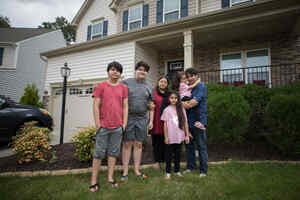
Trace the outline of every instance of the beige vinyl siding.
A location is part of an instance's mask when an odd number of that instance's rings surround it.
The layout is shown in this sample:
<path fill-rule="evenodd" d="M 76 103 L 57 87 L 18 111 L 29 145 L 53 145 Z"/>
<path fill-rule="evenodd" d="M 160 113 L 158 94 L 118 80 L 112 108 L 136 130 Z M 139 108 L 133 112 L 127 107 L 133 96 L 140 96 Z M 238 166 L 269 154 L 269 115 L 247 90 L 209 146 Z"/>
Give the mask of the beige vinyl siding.
<path fill-rule="evenodd" d="M 108 35 L 111 35 L 117 33 L 117 16 L 109 7 L 110 2 L 111 4 L 111 0 L 95 0 L 90 7 L 83 17 L 78 25 L 76 35 L 76 43 L 79 43 L 87 41 L 87 30 L 89 23 L 90 25 L 93 20 L 101 19 L 106 20 L 108 20 Z"/>
<path fill-rule="evenodd" d="M 107 76 L 107 64 L 113 61 L 119 61 L 123 66 L 123 72 L 122 76 L 125 78 L 133 77 L 134 73 L 134 45 L 133 41 L 128 43 L 123 43 L 95 49 L 85 51 L 66 55 L 49 59 L 48 64 L 47 77 L 45 87 L 50 93 L 50 83 L 62 83 L 62 78 L 60 74 L 60 68 L 65 64 L 63 63 L 68 62 L 68 65 L 71 69 L 71 74 L 67 81 L 83 81 L 95 79 L 105 79 Z"/>
<path fill-rule="evenodd" d="M 159 77 L 159 57 L 158 52 L 151 48 L 138 44 L 136 44 L 136 48 L 135 51 L 136 51 L 135 55 L 136 63 L 140 61 L 143 61 L 149 64 L 150 66 L 150 70 L 148 74 L 148 80 L 154 87 L 156 82 Z"/>
<path fill-rule="evenodd" d="M 199 5 L 200 7 L 199 11 L 200 10 L 199 14 L 204 13 L 205 13 L 217 10 L 222 9 L 221 0 L 198 0 L 200 1 Z"/>

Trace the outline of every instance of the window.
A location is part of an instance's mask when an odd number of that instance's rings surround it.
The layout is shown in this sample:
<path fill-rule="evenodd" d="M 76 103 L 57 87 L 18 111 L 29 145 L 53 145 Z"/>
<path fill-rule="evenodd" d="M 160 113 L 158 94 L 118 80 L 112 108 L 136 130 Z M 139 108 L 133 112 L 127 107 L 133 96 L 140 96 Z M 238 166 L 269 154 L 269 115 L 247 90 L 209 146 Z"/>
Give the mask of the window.
<path fill-rule="evenodd" d="M 180 0 L 165 0 L 164 3 L 164 22 L 166 22 L 176 20 L 180 17 Z"/>
<path fill-rule="evenodd" d="M 138 6 L 130 7 L 129 9 L 128 22 L 129 30 L 131 30 L 141 28 L 142 24 L 142 15 L 143 9 L 142 5 L 136 5 Z"/>
<path fill-rule="evenodd" d="M 242 3 L 250 1 L 255 1 L 253 0 L 230 0 L 230 2 L 231 6 Z"/>
<path fill-rule="evenodd" d="M 0 66 L 3 65 L 3 59 L 4 55 L 3 57 L 4 53 L 4 48 L 2 47 L 0 47 Z"/>
<path fill-rule="evenodd" d="M 221 82 L 232 83 L 238 82 L 249 83 L 255 83 L 259 81 L 265 83 L 265 85 L 269 84 L 270 77 L 269 58 L 269 53 L 268 49 L 262 49 L 258 50 L 244 51 L 240 52 L 227 54 L 223 54 L 221 57 Z"/>
<path fill-rule="evenodd" d="M 92 24 L 92 39 L 98 38 L 103 36 L 103 21 L 102 21 L 100 22 L 99 22 Z"/>

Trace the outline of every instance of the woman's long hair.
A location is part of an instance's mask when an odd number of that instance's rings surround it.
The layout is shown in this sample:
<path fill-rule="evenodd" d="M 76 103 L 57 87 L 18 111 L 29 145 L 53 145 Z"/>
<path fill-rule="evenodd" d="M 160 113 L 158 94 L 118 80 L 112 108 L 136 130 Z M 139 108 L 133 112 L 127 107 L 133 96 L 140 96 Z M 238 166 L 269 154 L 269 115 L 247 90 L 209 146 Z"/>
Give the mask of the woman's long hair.
<path fill-rule="evenodd" d="M 172 78 L 172 82 L 171 80 L 172 84 L 172 90 L 179 91 L 180 84 L 182 76 L 186 73 L 182 72 L 176 72 L 174 76 Z"/>
<path fill-rule="evenodd" d="M 183 130 L 184 130 L 185 123 L 186 121 L 185 116 L 183 110 L 184 109 L 181 102 L 179 94 L 175 91 L 170 91 L 168 98 L 169 100 L 169 97 L 173 94 L 175 94 L 177 98 L 176 109 L 176 111 L 178 119 L 179 124 L 178 127 Z M 168 105 L 170 105 L 170 103 L 168 100 Z"/>
<path fill-rule="evenodd" d="M 158 80 L 157 81 L 155 89 L 156 89 L 157 93 L 161 96 L 165 96 L 165 94 L 167 94 L 169 84 L 169 80 L 164 76 L 160 76 Z M 165 93 L 162 93 L 159 88 L 159 81 L 162 79 L 166 79 L 167 81 L 167 86 L 164 90 Z"/>

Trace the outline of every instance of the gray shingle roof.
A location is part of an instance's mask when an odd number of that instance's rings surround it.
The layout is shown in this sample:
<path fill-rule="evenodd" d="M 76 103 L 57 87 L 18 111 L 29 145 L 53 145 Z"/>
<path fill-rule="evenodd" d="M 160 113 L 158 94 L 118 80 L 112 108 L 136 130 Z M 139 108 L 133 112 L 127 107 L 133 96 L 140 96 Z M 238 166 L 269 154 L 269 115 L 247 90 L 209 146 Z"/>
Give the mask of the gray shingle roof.
<path fill-rule="evenodd" d="M 8 42 L 12 43 L 21 41 L 29 38 L 43 34 L 49 32 L 54 31 L 50 29 L 26 28 L 0 28 L 0 42 Z"/>

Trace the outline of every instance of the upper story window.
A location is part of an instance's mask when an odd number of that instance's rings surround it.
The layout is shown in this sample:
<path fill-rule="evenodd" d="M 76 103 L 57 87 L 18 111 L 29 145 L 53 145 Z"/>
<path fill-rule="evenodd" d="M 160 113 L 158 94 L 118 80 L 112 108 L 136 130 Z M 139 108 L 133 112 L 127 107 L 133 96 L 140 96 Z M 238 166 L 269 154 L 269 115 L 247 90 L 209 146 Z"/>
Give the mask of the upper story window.
<path fill-rule="evenodd" d="M 108 21 L 106 20 L 101 20 L 103 21 L 98 21 L 93 23 L 88 26 L 87 35 L 87 40 L 90 40 L 107 36 L 108 28 Z"/>
<path fill-rule="evenodd" d="M 222 8 L 232 7 L 232 6 L 243 3 L 248 2 L 255 2 L 255 0 L 222 0 Z"/>
<path fill-rule="evenodd" d="M 142 15 L 143 9 L 142 5 L 139 5 L 131 7 L 129 9 L 128 22 L 129 30 L 138 29 L 136 28 L 141 28 L 142 24 Z"/>
<path fill-rule="evenodd" d="M 232 5 L 235 5 L 241 3 L 247 2 L 250 1 L 254 1 L 252 0 L 229 0 L 232 2 L 230 2 L 232 7 Z"/>
<path fill-rule="evenodd" d="M 142 5 L 144 4 L 139 4 L 128 8 L 130 9 L 123 11 L 123 18 L 122 31 L 125 32 L 128 30 L 132 30 L 147 26 L 148 26 L 149 6 L 148 4 Z"/>
<path fill-rule="evenodd" d="M 157 0 L 156 13 L 156 21 L 157 25 L 159 23 L 172 21 L 188 16 L 188 2 L 191 0 Z"/>
<path fill-rule="evenodd" d="M 164 9 L 164 21 L 166 22 L 176 20 L 179 18 L 180 14 L 180 0 L 165 0 Z"/>
<path fill-rule="evenodd" d="M 4 50 L 4 48 L 2 47 L 0 47 L 0 66 L 4 65 L 3 64 Z"/>

